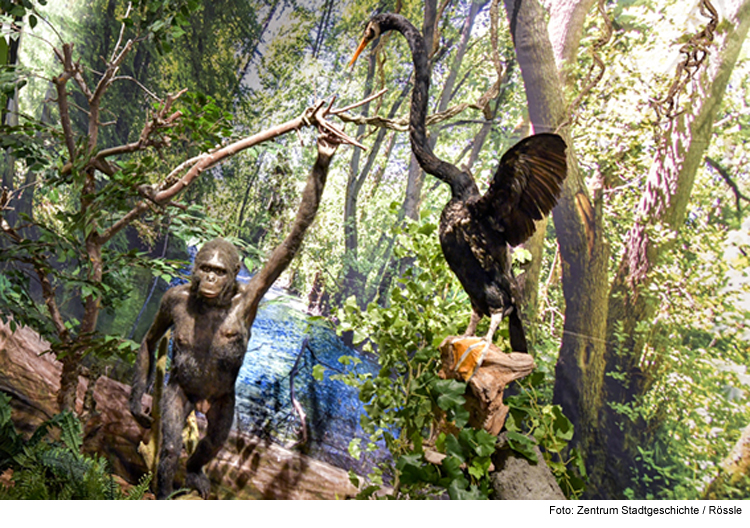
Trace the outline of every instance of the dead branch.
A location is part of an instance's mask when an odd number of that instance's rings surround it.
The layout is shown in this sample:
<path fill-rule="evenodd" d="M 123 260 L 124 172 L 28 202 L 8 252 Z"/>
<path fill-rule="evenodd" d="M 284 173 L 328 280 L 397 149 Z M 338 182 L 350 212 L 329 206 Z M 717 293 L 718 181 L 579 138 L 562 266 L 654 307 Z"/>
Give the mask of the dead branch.
<path fill-rule="evenodd" d="M 75 143 L 71 124 L 66 87 L 68 82 L 73 76 L 72 53 L 72 46 L 64 43 L 62 53 L 55 48 L 55 52 L 63 64 L 63 72 L 60 76 L 53 78 L 57 93 L 57 102 L 60 114 L 60 120 L 65 140 L 66 145 L 71 161 L 75 158 Z"/>
<path fill-rule="evenodd" d="M 709 46 L 713 43 L 715 30 L 719 22 L 719 17 L 716 10 L 709 0 L 701 0 L 700 7 L 700 14 L 710 19 L 702 31 L 692 36 L 688 42 L 680 48 L 680 53 L 684 56 L 683 60 L 679 63 L 675 72 L 674 79 L 665 97 L 660 100 L 652 100 L 651 104 L 657 115 L 657 122 L 663 118 L 670 120 L 684 112 L 679 103 L 679 97 L 684 88 L 696 77 L 709 54 Z"/>
<path fill-rule="evenodd" d="M 112 82 L 120 80 L 128 80 L 134 83 L 150 97 L 155 100 L 161 103 L 162 100 L 136 79 L 134 77 L 127 75 L 123 75 L 121 76 L 117 76 L 112 79 Z"/>
<path fill-rule="evenodd" d="M 109 157 L 138 151 L 155 144 L 155 141 L 150 139 L 155 131 L 173 126 L 182 115 L 180 112 L 171 112 L 172 106 L 176 100 L 184 94 L 187 90 L 185 89 L 174 95 L 169 95 L 163 107 L 149 120 L 145 123 L 137 141 L 101 150 L 92 159 L 91 164 L 95 165 Z"/>
<path fill-rule="evenodd" d="M 164 205 L 170 203 L 174 197 L 188 186 L 203 173 L 228 158 L 233 156 L 241 151 L 306 126 L 313 126 L 323 129 L 339 138 L 341 142 L 353 145 L 366 150 L 362 145 L 329 123 L 327 119 L 332 115 L 340 117 L 344 109 L 350 109 L 364 104 L 373 98 L 382 96 L 384 90 L 369 98 L 358 102 L 343 109 L 332 109 L 335 98 L 328 104 L 324 101 L 319 101 L 315 106 L 307 108 L 299 117 L 261 132 L 197 157 L 195 162 L 182 177 L 169 186 L 161 185 L 156 188 L 162 189 L 151 194 L 150 200 L 142 200 L 129 212 L 100 235 L 99 239 L 103 244 L 118 232 L 149 209 L 149 203 Z M 175 176 L 176 171 L 171 171 L 170 179 Z M 185 162 L 179 167 L 186 167 Z"/>
<path fill-rule="evenodd" d="M 122 42 L 124 36 L 124 32 L 126 27 L 125 23 L 121 23 L 120 30 L 119 34 L 118 39 L 113 49 L 112 55 L 109 62 L 111 63 L 115 61 L 116 54 Z M 132 10 L 132 3 L 129 2 L 123 20 L 128 19 Z"/>
<path fill-rule="evenodd" d="M 496 51 L 492 59 L 498 74 L 496 82 L 474 103 L 460 103 L 445 110 L 426 117 L 425 124 L 429 126 L 443 122 L 460 114 L 468 108 L 476 109 L 486 114 L 488 102 L 497 96 L 505 77 L 505 69 L 501 63 L 499 56 Z M 393 119 L 377 115 L 371 117 L 349 114 L 348 110 L 365 103 L 374 98 L 379 97 L 387 91 L 384 89 L 367 99 L 354 105 L 332 112 L 344 122 L 390 129 L 402 132 L 409 131 L 409 120 L 408 116 Z"/>

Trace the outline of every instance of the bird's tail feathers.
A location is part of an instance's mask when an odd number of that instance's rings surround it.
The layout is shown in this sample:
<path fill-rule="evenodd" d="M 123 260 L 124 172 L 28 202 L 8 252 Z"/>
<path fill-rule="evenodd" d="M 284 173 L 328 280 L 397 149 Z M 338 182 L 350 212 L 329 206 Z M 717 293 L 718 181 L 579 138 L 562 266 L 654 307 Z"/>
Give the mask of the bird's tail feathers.
<path fill-rule="evenodd" d="M 528 353 L 528 348 L 522 321 L 519 315 L 517 307 L 511 311 L 508 317 L 509 325 L 509 336 L 511 347 L 514 352 L 521 352 Z"/>

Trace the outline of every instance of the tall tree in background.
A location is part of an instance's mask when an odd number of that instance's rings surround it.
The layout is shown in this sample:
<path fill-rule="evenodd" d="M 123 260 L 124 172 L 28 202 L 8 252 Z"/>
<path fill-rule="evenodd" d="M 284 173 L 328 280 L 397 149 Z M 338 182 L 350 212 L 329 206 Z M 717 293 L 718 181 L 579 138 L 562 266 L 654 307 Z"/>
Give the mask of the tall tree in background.
<path fill-rule="evenodd" d="M 678 91 L 690 90 L 681 108 L 672 107 L 659 138 L 659 147 L 639 209 L 639 219 L 629 235 L 629 244 L 610 292 L 607 270 L 609 251 L 603 230 L 600 188 L 588 189 L 573 155 L 569 161 L 569 174 L 561 201 L 554 213 L 563 266 L 563 288 L 566 306 L 564 332 L 556 371 L 555 398 L 576 426 L 576 438 L 586 457 L 590 480 L 589 494 L 593 497 L 612 498 L 621 496 L 624 482 L 628 482 L 639 447 L 644 441 L 644 424 L 626 419 L 616 410 L 640 397 L 647 390 L 646 377 L 639 371 L 645 342 L 639 338 L 638 324 L 651 324 L 657 305 L 645 294 L 652 263 L 670 246 L 649 240 L 647 227 L 660 225 L 678 231 L 684 222 L 686 206 L 697 169 L 711 138 L 711 127 L 747 30 L 748 1 L 738 1 L 726 4 L 724 32 L 709 31 L 713 39 L 701 40 L 698 56 L 707 51 L 701 67 L 686 75 L 695 83 L 695 90 L 683 83 Z M 584 19 L 593 2 L 585 0 L 557 3 L 551 14 L 552 36 L 544 23 L 544 12 L 538 2 L 506 0 L 505 4 L 528 97 L 530 115 L 537 131 L 553 128 L 564 122 L 563 85 L 568 82 L 563 66 L 575 56 Z M 704 12 L 715 29 L 715 12 L 706 1 Z M 617 338 L 616 332 L 627 336 L 624 348 Z M 571 154 L 576 151 L 568 136 Z"/>
<path fill-rule="evenodd" d="M 703 0 L 698 4 L 705 26 L 683 47 L 674 82 L 660 104 L 656 155 L 652 162 L 637 212 L 636 222 L 628 234 L 625 249 L 610 291 L 607 324 L 606 373 L 602 397 L 609 404 L 602 408 L 603 416 L 599 429 L 599 445 L 603 452 L 593 452 L 592 469 L 596 469 L 595 493 L 601 496 L 616 497 L 620 493 L 622 480 L 631 470 L 639 446 L 646 445 L 650 441 L 644 421 L 628 419 L 617 410 L 635 402 L 650 388 L 651 375 L 649 371 L 644 333 L 639 327 L 644 324 L 653 325 L 659 302 L 648 293 L 655 266 L 672 246 L 670 234 L 684 229 L 687 208 L 696 176 L 712 138 L 714 124 L 731 75 L 750 27 L 750 0 L 734 0 L 723 3 L 723 21 L 710 1 Z M 658 324 L 650 333 L 659 333 Z M 625 336 L 624 341 L 618 340 L 616 334 Z"/>

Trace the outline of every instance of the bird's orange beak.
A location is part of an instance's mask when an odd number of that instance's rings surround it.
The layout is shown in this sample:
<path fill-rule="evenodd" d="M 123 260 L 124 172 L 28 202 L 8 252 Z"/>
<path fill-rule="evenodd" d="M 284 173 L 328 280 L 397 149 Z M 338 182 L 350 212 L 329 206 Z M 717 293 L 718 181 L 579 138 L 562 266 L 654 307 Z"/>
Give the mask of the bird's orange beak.
<path fill-rule="evenodd" d="M 361 53 L 365 48 L 367 46 L 368 42 L 367 38 L 363 38 L 355 52 L 348 66 L 349 67 L 353 66 L 357 59 Z"/>

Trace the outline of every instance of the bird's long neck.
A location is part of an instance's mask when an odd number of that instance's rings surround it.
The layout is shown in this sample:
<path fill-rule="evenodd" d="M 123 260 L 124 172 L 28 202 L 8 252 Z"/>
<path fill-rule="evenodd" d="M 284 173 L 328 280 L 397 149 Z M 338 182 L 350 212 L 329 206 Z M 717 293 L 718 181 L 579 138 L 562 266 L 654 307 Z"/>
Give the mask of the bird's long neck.
<path fill-rule="evenodd" d="M 436 177 L 450 185 L 454 197 L 465 197 L 472 194 L 479 194 L 475 183 L 472 177 L 451 164 L 439 159 L 433 152 L 428 142 L 425 123 L 427 111 L 429 94 L 430 74 L 424 38 L 420 32 L 404 17 L 396 14 L 388 14 L 381 26 L 382 31 L 395 30 L 399 32 L 406 38 L 411 50 L 414 67 L 414 87 L 412 93 L 412 98 L 410 116 L 410 138 L 413 152 L 421 168 L 427 173 Z"/>

